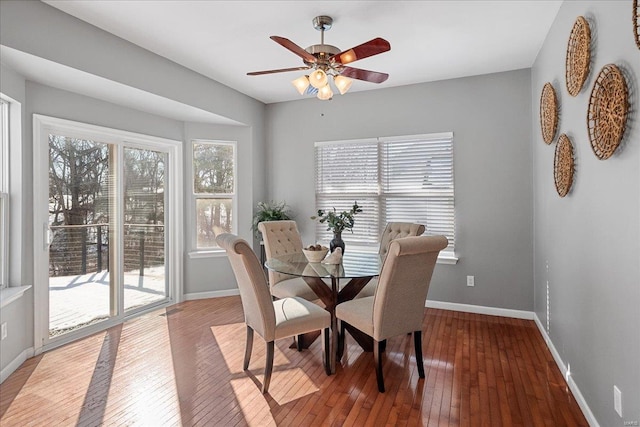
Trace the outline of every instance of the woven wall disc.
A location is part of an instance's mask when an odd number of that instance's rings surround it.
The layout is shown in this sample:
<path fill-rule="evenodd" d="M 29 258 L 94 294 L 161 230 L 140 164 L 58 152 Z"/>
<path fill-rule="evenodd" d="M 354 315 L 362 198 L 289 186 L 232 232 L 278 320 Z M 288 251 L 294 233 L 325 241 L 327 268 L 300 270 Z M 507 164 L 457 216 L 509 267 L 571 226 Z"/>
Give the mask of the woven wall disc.
<path fill-rule="evenodd" d="M 571 189 L 573 183 L 574 167 L 573 147 L 571 141 L 565 134 L 561 134 L 556 147 L 554 162 L 554 178 L 556 189 L 560 197 L 565 197 Z"/>
<path fill-rule="evenodd" d="M 629 106 L 629 96 L 626 81 L 620 69 L 615 64 L 608 64 L 602 68 L 594 84 L 591 94 L 588 110 L 587 123 L 590 142 L 594 153 L 598 158 L 603 160 L 611 157 L 619 145 L 623 137 L 625 129 Z"/>
<path fill-rule="evenodd" d="M 566 58 L 566 83 L 567 89 L 570 95 L 575 96 L 580 92 L 589 73 L 590 63 L 590 48 L 591 36 L 589 24 L 584 17 L 579 16 L 574 25 L 571 32 L 568 44 Z"/>
<path fill-rule="evenodd" d="M 640 2 L 637 0 L 633 0 L 633 10 L 632 14 L 633 26 L 633 30 L 636 44 L 640 50 Z"/>
<path fill-rule="evenodd" d="M 558 108 L 556 94 L 554 89 L 550 82 L 546 82 L 541 93 L 540 106 L 540 122 L 543 139 L 546 144 L 550 144 L 553 140 L 556 134 L 558 119 Z"/>

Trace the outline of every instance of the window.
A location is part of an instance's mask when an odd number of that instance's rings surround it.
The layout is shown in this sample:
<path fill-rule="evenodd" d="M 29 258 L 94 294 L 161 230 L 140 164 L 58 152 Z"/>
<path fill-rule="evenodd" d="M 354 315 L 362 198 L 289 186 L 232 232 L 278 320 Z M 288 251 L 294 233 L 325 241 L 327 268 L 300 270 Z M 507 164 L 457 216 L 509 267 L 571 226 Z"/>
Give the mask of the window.
<path fill-rule="evenodd" d="M 368 250 L 378 250 L 380 236 L 387 222 L 413 222 L 425 225 L 427 234 L 443 234 L 449 239 L 449 246 L 441 253 L 441 258 L 455 259 L 453 153 L 453 133 L 390 137 L 350 141 L 316 142 L 315 154 L 316 186 L 316 205 L 318 209 L 348 210 L 356 200 L 363 210 L 356 218 L 353 234 L 345 232 L 342 237 L 353 246 Z M 318 224 L 316 230 L 317 240 L 328 241 L 332 237 L 323 224 Z"/>
<path fill-rule="evenodd" d="M 8 286 L 8 265 L 9 261 L 8 256 L 9 251 L 8 247 L 9 241 L 8 237 L 9 231 L 9 196 L 8 179 L 9 131 L 9 105 L 4 100 L 0 99 L 0 175 L 0 289 Z"/>
<path fill-rule="evenodd" d="M 225 141 L 199 141 L 193 141 L 193 190 L 195 203 L 196 221 L 196 250 L 203 250 L 218 249 L 215 239 L 218 234 L 225 233 L 236 233 L 235 215 L 236 199 L 236 143 Z"/>

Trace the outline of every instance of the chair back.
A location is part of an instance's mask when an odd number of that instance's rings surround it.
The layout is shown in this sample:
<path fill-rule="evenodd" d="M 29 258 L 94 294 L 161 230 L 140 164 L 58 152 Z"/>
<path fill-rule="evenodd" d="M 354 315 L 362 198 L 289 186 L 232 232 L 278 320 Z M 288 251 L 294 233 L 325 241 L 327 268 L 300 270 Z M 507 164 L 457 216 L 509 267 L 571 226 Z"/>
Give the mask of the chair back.
<path fill-rule="evenodd" d="M 379 341 L 398 335 L 415 331 L 421 330 L 424 316 L 425 303 L 431 279 L 438 255 L 441 250 L 447 247 L 449 241 L 443 236 L 412 236 L 394 240 L 390 243 L 387 257 L 383 265 L 374 297 L 373 310 L 373 338 Z"/>
<path fill-rule="evenodd" d="M 226 250 L 230 262 L 237 281 L 242 303 L 246 324 L 261 335 L 267 341 L 275 340 L 275 329 L 276 319 L 272 299 L 260 261 L 246 241 L 232 234 L 221 234 L 216 237 L 217 244 Z"/>
<path fill-rule="evenodd" d="M 411 236 L 419 236 L 423 234 L 425 230 L 425 226 L 421 224 L 402 222 L 388 222 L 381 238 L 379 253 L 383 260 L 386 258 L 391 241 L 395 239 Z"/>
<path fill-rule="evenodd" d="M 281 220 L 279 221 L 266 221 L 258 223 L 258 228 L 262 235 L 267 261 L 271 258 L 288 254 L 301 253 L 303 248 L 302 240 L 295 221 L 289 220 Z M 284 280 L 293 278 L 293 276 L 283 274 L 272 271 L 269 271 L 269 283 L 272 286 Z"/>

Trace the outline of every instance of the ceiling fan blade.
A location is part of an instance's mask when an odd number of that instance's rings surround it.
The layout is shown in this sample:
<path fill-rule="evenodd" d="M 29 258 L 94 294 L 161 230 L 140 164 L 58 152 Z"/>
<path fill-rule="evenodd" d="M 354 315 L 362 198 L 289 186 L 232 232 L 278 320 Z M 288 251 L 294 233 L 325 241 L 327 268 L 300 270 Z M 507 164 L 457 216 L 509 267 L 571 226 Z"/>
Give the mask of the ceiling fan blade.
<path fill-rule="evenodd" d="M 376 38 L 360 45 L 339 53 L 329 58 L 331 63 L 347 64 L 355 61 L 382 53 L 390 50 L 390 44 L 387 40 L 380 38 Z"/>
<path fill-rule="evenodd" d="M 310 69 L 312 67 L 295 67 L 291 68 L 279 69 L 260 71 L 250 72 L 246 74 L 252 76 L 270 74 L 285 72 L 295 71 L 306 70 Z"/>
<path fill-rule="evenodd" d="M 271 39 L 292 52 L 299 56 L 304 60 L 309 63 L 314 63 L 317 61 L 316 57 L 311 54 L 304 49 L 299 46 L 291 41 L 289 39 L 277 36 L 270 36 Z"/>
<path fill-rule="evenodd" d="M 388 79 L 389 75 L 385 73 L 378 72 L 355 68 L 349 67 L 345 67 L 340 74 L 343 76 L 351 78 L 370 82 L 375 83 L 382 83 Z"/>

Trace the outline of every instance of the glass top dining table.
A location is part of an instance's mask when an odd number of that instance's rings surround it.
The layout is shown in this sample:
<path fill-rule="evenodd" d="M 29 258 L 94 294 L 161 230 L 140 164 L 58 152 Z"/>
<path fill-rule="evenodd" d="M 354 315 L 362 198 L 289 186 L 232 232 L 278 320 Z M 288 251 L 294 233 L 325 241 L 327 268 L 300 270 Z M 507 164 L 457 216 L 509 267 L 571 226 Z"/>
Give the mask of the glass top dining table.
<path fill-rule="evenodd" d="M 322 302 L 331 315 L 331 345 L 333 349 L 330 362 L 331 372 L 335 374 L 336 356 L 342 354 L 342 349 L 338 349 L 338 333 L 337 320 L 335 316 L 335 308 L 339 303 L 353 299 L 372 278 L 379 275 L 382 264 L 379 254 L 353 251 L 346 251 L 340 264 L 333 264 L 313 263 L 309 262 L 303 253 L 290 254 L 271 258 L 265 262 L 265 266 L 272 271 L 302 278 L 314 292 Z M 350 327 L 349 331 L 365 351 L 372 351 L 373 345 L 371 338 Z M 309 341 L 304 343 L 302 347 L 307 348 L 315 338 L 309 338 Z M 340 284 L 341 279 L 347 280 L 347 284 Z"/>
<path fill-rule="evenodd" d="M 343 278 L 347 279 L 369 277 L 374 277 L 380 274 L 381 262 L 380 257 L 378 253 L 357 252 L 345 252 L 341 264 L 333 264 L 315 263 L 309 262 L 303 253 L 297 253 L 275 257 L 268 260 L 264 265 L 269 269 L 281 273 L 301 277 L 316 277 L 329 279 L 334 278 L 340 279 Z"/>

